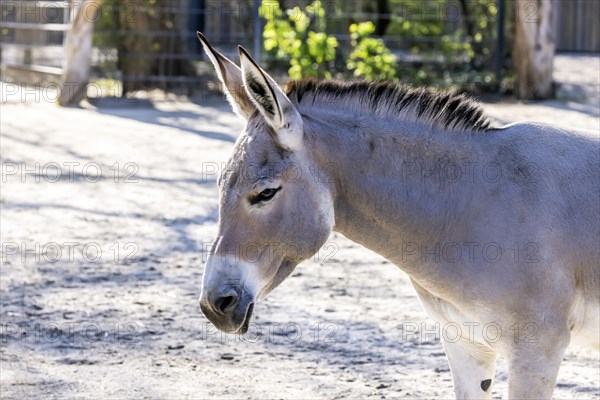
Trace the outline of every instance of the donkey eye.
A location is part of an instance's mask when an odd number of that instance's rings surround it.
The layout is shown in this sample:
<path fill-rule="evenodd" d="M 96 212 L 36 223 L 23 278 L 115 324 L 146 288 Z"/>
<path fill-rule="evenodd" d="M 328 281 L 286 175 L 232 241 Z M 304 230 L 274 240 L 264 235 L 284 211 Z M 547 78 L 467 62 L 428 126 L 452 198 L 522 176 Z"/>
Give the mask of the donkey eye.
<path fill-rule="evenodd" d="M 274 195 L 282 188 L 280 187 L 278 188 L 268 188 L 259 193 L 253 200 L 252 198 L 251 204 L 255 204 L 259 202 L 262 202 L 267 201 L 274 197 Z"/>
<path fill-rule="evenodd" d="M 259 202 L 260 201 L 262 201 L 271 199 L 276 193 L 281 188 L 268 188 L 264 190 L 258 195 Z"/>

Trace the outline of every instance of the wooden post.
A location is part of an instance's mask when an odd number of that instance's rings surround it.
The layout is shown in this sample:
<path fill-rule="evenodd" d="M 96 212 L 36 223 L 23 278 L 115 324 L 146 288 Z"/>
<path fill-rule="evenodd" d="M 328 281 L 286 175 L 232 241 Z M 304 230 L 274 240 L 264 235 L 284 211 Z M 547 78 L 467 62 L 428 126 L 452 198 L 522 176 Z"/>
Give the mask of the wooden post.
<path fill-rule="evenodd" d="M 65 44 L 65 57 L 63 67 L 63 73 L 61 79 L 60 92 L 58 103 L 63 106 L 80 102 L 83 99 L 89 78 L 89 73 L 92 50 L 93 29 L 102 0 L 83 0 L 76 12 L 71 26 L 66 35 Z"/>
<path fill-rule="evenodd" d="M 515 32 L 513 58 L 516 76 L 515 93 L 519 99 L 544 99 L 553 96 L 552 76 L 555 47 L 553 16 L 555 9 L 554 0 L 516 0 L 515 21 Z"/>

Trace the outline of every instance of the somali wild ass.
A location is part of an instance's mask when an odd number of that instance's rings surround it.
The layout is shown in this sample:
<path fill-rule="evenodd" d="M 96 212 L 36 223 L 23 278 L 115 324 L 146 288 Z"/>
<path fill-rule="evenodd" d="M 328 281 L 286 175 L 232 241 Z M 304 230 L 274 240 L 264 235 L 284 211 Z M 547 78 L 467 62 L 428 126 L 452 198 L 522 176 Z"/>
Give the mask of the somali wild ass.
<path fill-rule="evenodd" d="M 564 350 L 572 340 L 599 347 L 600 249 L 600 142 L 597 133 L 585 133 L 537 123 L 519 123 L 497 128 L 477 104 L 462 96 L 409 89 L 391 83 L 292 81 L 283 89 L 240 48 L 241 68 L 218 52 L 199 34 L 235 112 L 247 122 L 243 133 L 239 136 L 226 169 L 219 176 L 220 203 L 218 237 L 206 263 L 200 305 L 207 318 L 223 331 L 246 333 L 255 303 L 281 283 L 300 262 L 312 256 L 334 230 L 384 256 L 408 274 L 428 314 L 438 322 L 472 326 L 471 336 L 443 342 L 451 369 L 457 398 L 491 398 L 497 353 L 508 359 L 510 398 L 551 398 Z M 504 334 L 491 340 L 484 328 L 491 324 L 500 332 L 527 331 L 520 336 Z M 258 251 L 251 261 L 234 253 L 250 243 Z M 445 249 L 441 257 L 427 253 L 438 245 Z M 417 248 L 407 248 L 404 243 L 418 243 Z M 460 250 L 469 256 L 458 257 Z"/>

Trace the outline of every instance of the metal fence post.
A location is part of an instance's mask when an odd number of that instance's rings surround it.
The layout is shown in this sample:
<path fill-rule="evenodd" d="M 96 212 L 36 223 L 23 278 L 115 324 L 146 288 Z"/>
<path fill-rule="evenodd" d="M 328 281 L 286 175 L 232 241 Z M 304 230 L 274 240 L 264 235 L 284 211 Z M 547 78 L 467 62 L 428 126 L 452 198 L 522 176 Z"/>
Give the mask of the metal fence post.
<path fill-rule="evenodd" d="M 253 35 L 253 56 L 256 62 L 261 62 L 262 35 L 262 24 L 261 18 L 259 14 L 259 10 L 261 6 L 262 0 L 254 0 L 254 12 Z"/>
<path fill-rule="evenodd" d="M 497 8 L 498 12 L 497 17 L 497 31 L 496 66 L 495 76 L 496 80 L 499 95 L 501 91 L 502 71 L 504 59 L 504 36 L 505 14 L 505 0 L 497 0 Z"/>

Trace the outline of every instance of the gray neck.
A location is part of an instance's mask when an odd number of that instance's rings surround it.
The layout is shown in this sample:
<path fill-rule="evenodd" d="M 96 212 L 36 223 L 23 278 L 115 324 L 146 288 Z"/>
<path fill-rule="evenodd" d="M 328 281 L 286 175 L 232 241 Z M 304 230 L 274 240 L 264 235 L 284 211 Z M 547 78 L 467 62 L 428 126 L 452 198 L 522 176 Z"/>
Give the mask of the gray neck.
<path fill-rule="evenodd" d="M 438 243 L 464 239 L 469 233 L 457 231 L 454 227 L 465 225 L 457 223 L 471 207 L 468 191 L 475 188 L 469 174 L 483 162 L 480 149 L 482 138 L 474 139 L 473 135 L 481 136 L 487 133 L 443 132 L 413 122 L 366 119 L 354 116 L 320 116 L 313 113 L 305 117 L 307 137 L 313 150 L 314 162 L 327 172 L 331 190 L 335 200 L 335 225 L 334 230 L 378 253 L 400 267 L 414 279 L 425 279 L 433 273 L 438 280 L 445 271 L 439 271 L 440 263 L 423 261 L 421 245 L 431 250 Z M 415 246 L 421 248 L 415 256 Z"/>

